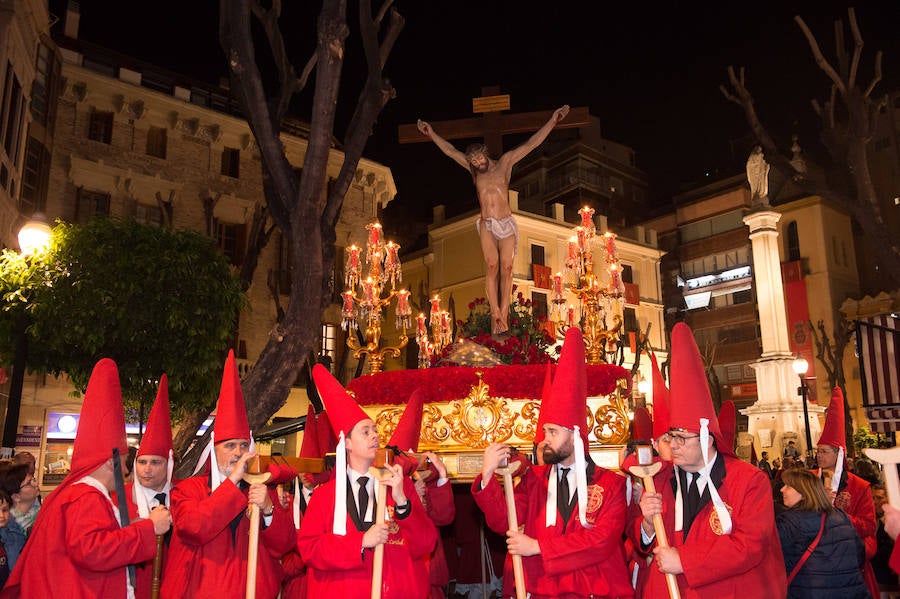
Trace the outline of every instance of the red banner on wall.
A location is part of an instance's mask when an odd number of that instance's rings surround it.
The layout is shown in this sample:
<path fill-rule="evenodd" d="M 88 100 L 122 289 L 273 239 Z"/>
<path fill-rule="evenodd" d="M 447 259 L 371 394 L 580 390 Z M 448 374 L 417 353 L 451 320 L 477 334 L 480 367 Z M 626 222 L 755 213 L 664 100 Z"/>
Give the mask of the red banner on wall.
<path fill-rule="evenodd" d="M 535 287 L 545 289 L 550 289 L 551 268 L 547 266 L 537 264 L 533 264 L 533 278 Z"/>
<path fill-rule="evenodd" d="M 633 305 L 639 305 L 640 301 L 640 294 L 639 285 L 630 283 L 624 283 L 625 291 L 625 296 L 626 304 Z"/>
<path fill-rule="evenodd" d="M 795 355 L 799 354 L 805 358 L 809 365 L 806 378 L 815 378 L 815 361 L 812 338 L 809 328 L 809 311 L 806 285 L 801 261 L 794 261 L 781 264 L 791 352 Z M 810 401 L 816 402 L 816 384 L 808 385 Z"/>

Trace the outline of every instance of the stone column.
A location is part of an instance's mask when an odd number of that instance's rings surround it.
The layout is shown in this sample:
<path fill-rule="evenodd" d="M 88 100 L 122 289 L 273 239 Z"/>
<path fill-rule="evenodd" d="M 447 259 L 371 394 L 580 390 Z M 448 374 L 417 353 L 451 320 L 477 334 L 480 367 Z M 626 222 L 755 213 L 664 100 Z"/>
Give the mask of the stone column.
<path fill-rule="evenodd" d="M 744 216 L 743 222 L 749 227 L 753 256 L 753 273 L 762 343 L 762 355 L 753 366 L 756 375 L 758 400 L 752 405 L 741 412 L 749 418 L 748 432 L 754 437 L 758 455 L 765 449 L 772 457 L 781 456 L 783 452 L 782 440 L 784 433 L 795 433 L 797 444 L 804 452 L 809 449 L 805 445 L 802 398 L 797 392 L 801 380 L 792 369 L 793 357 L 790 351 L 784 293 L 779 257 L 777 223 L 781 217 L 780 213 L 761 207 Z M 818 415 L 824 411 L 822 407 L 809 405 L 809 425 L 813 444 L 822 433 Z"/>

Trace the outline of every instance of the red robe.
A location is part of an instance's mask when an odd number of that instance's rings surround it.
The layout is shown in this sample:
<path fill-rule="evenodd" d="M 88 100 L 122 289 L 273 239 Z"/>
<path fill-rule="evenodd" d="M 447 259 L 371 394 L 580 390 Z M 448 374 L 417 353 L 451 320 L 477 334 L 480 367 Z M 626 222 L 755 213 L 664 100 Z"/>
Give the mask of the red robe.
<path fill-rule="evenodd" d="M 61 490 L 49 505 L 42 507 L 35 527 L 0 597 L 10 599 L 17 597 L 46 598 L 64 595 L 70 599 L 122 599 L 126 594 L 126 565 L 151 560 L 156 548 L 153 522 L 145 520 L 120 528 L 110 501 L 102 492 L 87 484 L 74 483 Z"/>
<path fill-rule="evenodd" d="M 307 596 L 323 599 L 366 597 L 370 596 L 372 583 L 373 550 L 362 548 L 363 532 L 358 531 L 348 513 L 346 534 L 342 536 L 332 533 L 335 504 L 335 479 L 318 487 L 303 519 L 299 533 L 298 548 L 307 568 Z M 437 538 L 435 526 L 427 516 L 411 480 L 404 478 L 404 493 L 410 503 L 411 511 L 407 518 L 391 521 L 389 538 L 385 545 L 382 590 L 382 599 L 423 599 L 428 594 L 428 571 L 423 569 L 422 561 L 434 548 Z M 393 514 L 393 498 L 388 492 L 388 511 Z"/>
<path fill-rule="evenodd" d="M 149 560 L 136 565 L 135 599 L 149 599 L 151 591 L 153 563 L 156 553 L 154 549 L 154 557 Z M 125 485 L 125 493 L 128 504 L 129 518 L 131 522 L 135 522 L 139 517 L 137 506 L 133 500 L 133 482 L 130 482 Z M 168 547 L 164 542 L 163 547 L 163 568 L 165 566 Z"/>
<path fill-rule="evenodd" d="M 671 476 L 675 476 L 674 469 L 669 470 L 671 475 L 668 480 L 661 481 L 655 478 L 656 491 L 662 495 L 664 524 L 670 545 L 678 549 L 684 573 L 676 576 L 682 599 L 732 599 L 747 597 L 783 598 L 786 594 L 786 577 L 783 557 L 774 518 L 774 508 L 770 481 L 763 471 L 736 458 L 719 454 L 724 459 L 725 476 L 718 489 L 719 495 L 731 512 L 733 528 L 731 534 L 724 535 L 712 501 L 708 501 L 694 519 L 686 540 L 682 531 L 675 533 L 675 493 L 672 488 Z M 653 561 L 649 567 L 643 593 L 644 599 L 669 599 L 666 580 Z M 640 540 L 640 517 L 629 525 L 637 527 L 629 533 Z"/>
<path fill-rule="evenodd" d="M 539 555 L 523 557 L 526 588 L 533 599 L 556 597 L 564 598 L 585 597 L 633 597 L 633 591 L 627 573 L 622 540 L 626 515 L 624 477 L 596 466 L 588 486 L 588 502 L 586 520 L 594 528 L 584 529 L 579 521 L 577 503 L 567 523 L 559 515 L 555 527 L 545 527 L 548 480 L 552 466 L 545 465 L 530 467 L 515 488 L 514 494 L 518 521 L 527 536 L 537 539 L 541 551 Z M 499 534 L 508 531 L 506 502 L 502 487 L 493 477 L 482 490 L 480 474 L 473 483 L 472 492 L 476 502 L 484 513 L 488 526 Z M 516 596 L 511 556 L 507 556 L 504 571 L 503 597 Z"/>
<path fill-rule="evenodd" d="M 224 599 L 245 597 L 246 589 L 250 519 L 244 515 L 248 505 L 247 493 L 226 478 L 214 492 L 210 492 L 207 476 L 197 476 L 180 481 L 171 491 L 171 509 L 173 520 L 173 532 L 160 597 L 164 599 Z M 283 572 L 279 559 L 294 547 L 294 529 L 290 513 L 275 503 L 271 525 L 265 527 L 261 516 L 256 583 L 256 598 L 261 599 L 273 599 L 279 594 Z M 236 517 L 240 517 L 236 531 L 232 533 L 231 524 Z"/>
<path fill-rule="evenodd" d="M 452 486 L 448 479 L 442 486 L 437 486 L 436 482 L 427 484 L 425 509 L 428 516 L 437 527 L 449 525 L 455 520 L 455 507 Z M 434 550 L 428 559 L 429 574 L 431 591 L 429 596 L 433 599 L 445 597 L 443 589 L 449 582 L 450 578 L 443 543 L 439 537 Z"/>

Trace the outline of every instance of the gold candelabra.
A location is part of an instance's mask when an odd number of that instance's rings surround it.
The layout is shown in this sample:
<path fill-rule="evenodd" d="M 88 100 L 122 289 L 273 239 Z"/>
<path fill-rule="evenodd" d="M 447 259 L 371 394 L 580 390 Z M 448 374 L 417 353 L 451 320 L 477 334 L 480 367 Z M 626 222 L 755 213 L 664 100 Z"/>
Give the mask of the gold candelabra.
<path fill-rule="evenodd" d="M 396 288 L 396 284 L 402 281 L 402 269 L 398 254 L 400 246 L 392 241 L 384 243 L 381 224 L 376 221 L 367 225 L 368 236 L 365 259 L 368 270 L 366 278 L 362 279 L 361 248 L 355 245 L 348 247 L 345 269 L 345 281 L 348 288 L 343 292 L 342 325 L 343 330 L 357 330 L 357 319 L 366 321 L 365 345 L 361 345 L 354 335 L 348 335 L 347 344 L 354 352 L 354 357 L 359 360 L 366 354 L 369 358 L 368 373 L 382 372 L 385 356 L 390 355 L 395 359 L 400 357 L 400 352 L 408 343 L 406 332 L 411 324 L 410 317 L 409 290 Z M 396 298 L 396 326 L 401 332 L 397 345 L 381 347 L 381 322 L 384 311 L 390 304 Z"/>
<path fill-rule="evenodd" d="M 573 237 L 569 239 L 565 273 L 556 273 L 552 279 L 553 298 L 551 311 L 557 313 L 557 329 L 563 333 L 570 327 L 580 326 L 584 338 L 587 364 L 605 363 L 608 355 L 615 353 L 623 324 L 624 286 L 621 277 L 621 268 L 615 246 L 615 234 L 607 232 L 601 237 L 606 255 L 607 284 L 602 284 L 594 269 L 593 247 L 598 239 L 593 221 L 594 209 L 584 206 L 579 212 L 582 219 L 581 225 L 575 227 Z M 578 299 L 580 317 L 576 317 L 576 306 L 566 305 L 565 288 Z M 563 278 L 569 278 L 571 282 L 565 282 Z"/>
<path fill-rule="evenodd" d="M 419 347 L 418 360 L 419 368 L 430 368 L 432 356 L 441 353 L 446 346 L 452 343 L 452 329 L 449 311 L 440 309 L 440 296 L 436 294 L 431 300 L 430 315 L 428 321 L 431 334 L 426 326 L 426 317 L 424 313 L 420 313 L 417 318 L 416 341 Z"/>

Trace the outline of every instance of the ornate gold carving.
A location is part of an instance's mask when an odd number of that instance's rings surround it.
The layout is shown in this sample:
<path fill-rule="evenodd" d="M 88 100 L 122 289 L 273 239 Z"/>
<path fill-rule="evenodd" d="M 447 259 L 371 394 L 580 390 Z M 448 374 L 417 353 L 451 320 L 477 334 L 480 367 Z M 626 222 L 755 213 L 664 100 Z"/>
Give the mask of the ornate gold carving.
<path fill-rule="evenodd" d="M 449 438 L 450 434 L 450 430 L 444 425 L 440 425 L 443 415 L 440 408 L 431 404 L 423 406 L 423 414 L 421 436 L 421 440 L 431 444 L 438 445 Z"/>
<path fill-rule="evenodd" d="M 379 441 L 382 446 L 387 444 L 398 424 L 404 410 L 403 406 L 382 409 L 376 416 L 375 421 L 379 436 Z M 405 451 L 410 448 L 400 448 Z"/>
<path fill-rule="evenodd" d="M 503 442 L 517 447 L 523 451 L 531 451 L 540 409 L 540 401 L 532 398 L 515 398 L 491 397 L 489 387 L 480 379 L 465 398 L 426 404 L 423 408 L 423 416 L 419 446 L 419 451 L 434 451 L 442 455 L 451 477 L 458 481 L 471 480 L 480 472 L 483 448 L 494 442 Z M 586 412 L 586 423 L 590 436 L 590 450 L 596 461 L 604 467 L 615 469 L 618 465 L 618 448 L 628 440 L 629 425 L 626 402 L 623 398 L 628 386 L 624 378 L 610 395 L 602 397 L 589 397 Z M 382 444 L 387 442 L 398 424 L 404 405 L 366 405 L 362 408 L 376 423 Z"/>
<path fill-rule="evenodd" d="M 450 402 L 451 412 L 443 417 L 451 427 L 450 434 L 453 439 L 465 446 L 473 448 L 482 448 L 492 443 L 507 441 L 512 436 L 513 428 L 517 415 L 511 412 L 506 399 L 489 397 L 488 386 L 481 380 L 479 374 L 479 382 L 463 400 Z"/>
<path fill-rule="evenodd" d="M 519 438 L 534 441 L 537 432 L 536 428 L 541 404 L 539 401 L 528 401 L 522 406 L 519 415 L 525 421 L 516 425 L 514 431 Z"/>
<path fill-rule="evenodd" d="M 622 444 L 627 443 L 629 436 L 629 420 L 627 409 L 621 391 L 627 389 L 628 383 L 626 379 L 618 379 L 616 392 L 609 396 L 609 404 L 598 408 L 594 413 L 594 420 L 593 433 L 599 442 L 603 444 Z"/>

